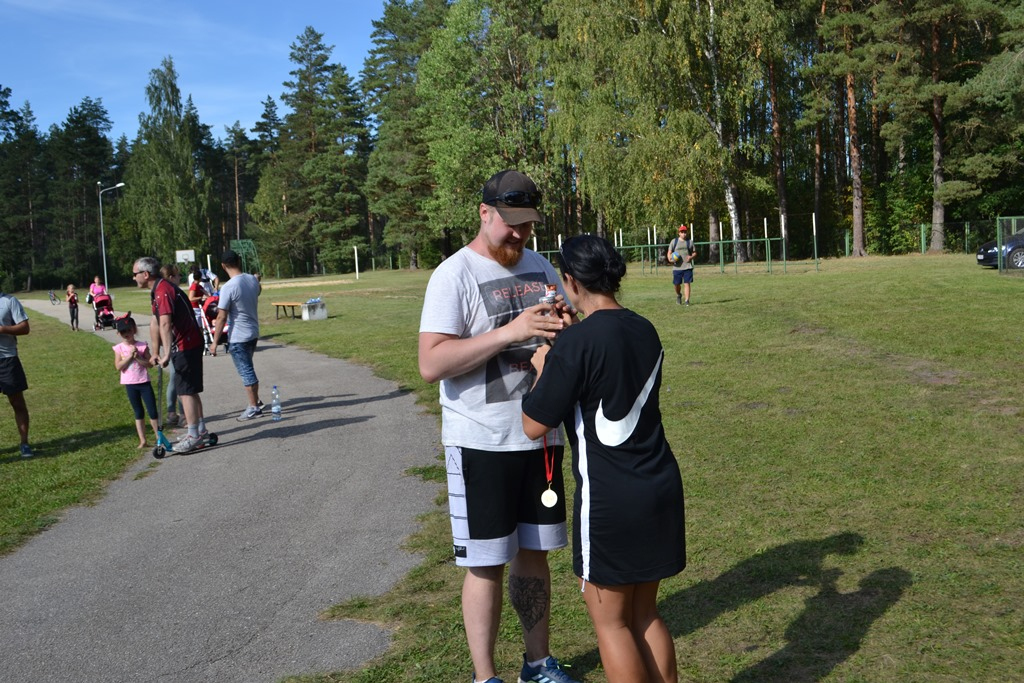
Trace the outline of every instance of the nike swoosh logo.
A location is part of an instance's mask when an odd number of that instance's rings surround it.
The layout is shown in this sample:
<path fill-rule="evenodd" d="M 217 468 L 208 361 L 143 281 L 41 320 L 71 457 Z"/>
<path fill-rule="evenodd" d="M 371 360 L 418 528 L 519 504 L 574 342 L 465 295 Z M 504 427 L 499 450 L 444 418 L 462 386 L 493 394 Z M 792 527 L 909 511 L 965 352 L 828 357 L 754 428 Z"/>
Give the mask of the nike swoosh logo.
<path fill-rule="evenodd" d="M 595 417 L 595 428 L 598 439 L 603 445 L 610 447 L 618 446 L 628 439 L 635 429 L 639 421 L 641 413 L 654 386 L 664 355 L 663 349 L 657 362 L 645 385 L 627 415 L 619 420 L 610 420 L 603 414 L 603 399 L 599 404 Z"/>

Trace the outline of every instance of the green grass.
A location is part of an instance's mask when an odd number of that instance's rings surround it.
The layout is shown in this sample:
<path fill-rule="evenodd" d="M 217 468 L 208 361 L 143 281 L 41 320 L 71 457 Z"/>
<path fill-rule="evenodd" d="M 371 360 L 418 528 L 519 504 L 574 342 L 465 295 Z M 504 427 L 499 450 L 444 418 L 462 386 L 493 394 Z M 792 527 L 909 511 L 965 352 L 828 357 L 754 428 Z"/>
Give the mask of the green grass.
<path fill-rule="evenodd" d="M 24 460 L 18 453 L 19 438 L 7 399 L 0 399 L 0 553 L 9 552 L 33 534 L 55 522 L 67 506 L 92 502 L 103 491 L 105 484 L 122 475 L 126 467 L 140 458 L 131 410 L 120 385 L 110 346 L 103 339 L 84 332 L 73 333 L 68 325 L 29 310 L 31 334 L 18 338 L 19 351 L 30 385 L 25 395 L 30 415 L 30 442 L 38 456 Z M 82 323 L 88 326 L 92 311 L 81 309 Z M 59 309 L 66 317 L 66 306 Z"/>
<path fill-rule="evenodd" d="M 654 277 L 634 270 L 624 283 L 621 302 L 654 321 L 667 351 L 661 398 L 667 434 L 680 462 L 687 498 L 689 568 L 662 585 L 661 608 L 676 641 L 682 681 L 1002 681 L 1018 679 L 1024 656 L 1024 531 L 1021 524 L 1024 459 L 1020 448 L 1024 386 L 1014 379 L 1022 336 L 1017 311 L 1024 281 L 979 269 L 968 255 L 825 260 L 820 268 L 790 263 L 787 274 L 698 268 L 691 308 L 676 307 L 667 270 Z M 275 339 L 366 364 L 418 394 L 424 406 L 437 413 L 437 388 L 421 381 L 416 368 L 416 332 L 427 273 L 379 272 L 342 282 L 303 280 L 280 290 L 270 281 L 262 298 L 263 333 Z M 444 496 L 424 518 L 422 531 L 407 541 L 425 560 L 386 596 L 361 598 L 329 610 L 328 617 L 362 619 L 395 629 L 391 651 L 361 670 L 290 679 L 305 682 L 464 681 L 470 670 L 458 605 L 462 572 L 452 565 Z M 553 589 L 552 651 L 591 683 L 605 681 L 567 550 L 552 555 Z M 330 319 L 316 324 L 273 318 L 272 300 L 300 300 L 319 295 L 327 300 Z M 506 678 L 519 668 L 520 650 L 517 621 L 506 607 L 497 655 Z M 36 383 L 29 397 L 34 434 L 46 434 L 40 413 L 57 412 L 66 399 L 43 404 Z M 118 292 L 118 309 L 137 297 L 143 311 L 146 293 Z M 0 444 L 16 443 L 10 418 L 0 426 Z M 28 470 L 12 451 L 0 451 L 10 458 L 3 470 Z M 92 420 L 64 434 L 103 428 Z M 436 466 L 416 473 L 436 481 Z M 131 445 L 130 426 L 122 420 L 125 445 Z"/>

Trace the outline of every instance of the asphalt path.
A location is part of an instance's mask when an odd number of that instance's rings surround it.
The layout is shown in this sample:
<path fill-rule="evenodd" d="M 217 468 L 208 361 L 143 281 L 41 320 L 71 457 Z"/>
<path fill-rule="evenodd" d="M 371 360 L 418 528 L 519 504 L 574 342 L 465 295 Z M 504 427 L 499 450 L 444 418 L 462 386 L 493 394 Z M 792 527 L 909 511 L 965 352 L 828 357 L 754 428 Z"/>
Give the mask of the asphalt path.
<path fill-rule="evenodd" d="M 281 386 L 284 419 L 274 423 L 268 415 L 246 422 L 235 421 L 245 404 L 241 383 L 229 357 L 221 353 L 204 361 L 205 391 L 202 395 L 208 427 L 221 438 L 216 448 L 156 461 L 147 454 L 111 485 L 98 504 L 69 509 L 59 522 L 0 560 L 0 681 L 92 681 L 257 682 L 278 680 L 283 676 L 355 668 L 386 650 L 390 634 L 370 624 L 320 620 L 320 611 L 354 596 L 382 594 L 419 561 L 400 546 L 417 527 L 416 516 L 431 509 L 439 487 L 403 473 L 411 466 L 434 464 L 439 448 L 439 424 L 393 383 L 377 378 L 366 368 L 267 340 L 260 342 L 254 361 L 268 409 L 272 383 Z M 43 314 L 66 318 L 66 307 L 27 300 L 30 318 Z M 127 402 L 123 406 L 126 434 L 133 432 Z M 80 315 L 87 326 L 92 314 L 86 306 Z M 116 344 L 113 331 L 96 332 Z M 294 325 L 318 324 L 295 319 Z M 148 340 L 148 326 L 139 335 Z"/>

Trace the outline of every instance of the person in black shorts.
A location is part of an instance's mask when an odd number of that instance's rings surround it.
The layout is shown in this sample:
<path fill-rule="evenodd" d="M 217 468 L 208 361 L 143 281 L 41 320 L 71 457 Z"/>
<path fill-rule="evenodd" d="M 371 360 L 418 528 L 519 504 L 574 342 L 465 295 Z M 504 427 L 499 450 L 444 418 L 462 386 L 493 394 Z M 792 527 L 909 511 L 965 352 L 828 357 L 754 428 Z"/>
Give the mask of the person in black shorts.
<path fill-rule="evenodd" d="M 659 581 L 679 573 L 685 566 L 684 508 L 683 491 L 679 467 L 664 434 L 659 403 L 664 350 L 653 324 L 618 303 L 615 296 L 627 267 L 611 243 L 595 235 L 581 235 L 565 241 L 558 255 L 567 298 L 586 317 L 561 333 L 554 347 L 541 346 L 532 358 L 538 379 L 521 406 L 525 435 L 535 437 L 564 422 L 573 454 L 573 471 L 577 486 L 574 499 L 573 566 L 597 635 L 601 658 L 609 683 L 674 683 L 678 677 L 673 639 L 656 607 Z"/>
<path fill-rule="evenodd" d="M 533 181 L 515 170 L 497 172 L 484 186 L 477 210 L 480 226 L 477 237 L 438 266 L 428 284 L 420 323 L 419 368 L 424 380 L 440 383 L 442 423 L 455 563 L 466 568 L 462 596 L 463 619 L 476 682 L 501 683 L 493 656 L 500 623 L 504 570 L 508 564 L 508 599 L 519 616 L 525 649 L 518 680 L 524 683 L 575 683 L 549 651 L 550 575 L 546 553 L 568 545 L 561 466 L 562 434 L 556 429 L 527 439 L 520 424 L 520 401 L 532 382 L 530 360 L 534 350 L 566 325 L 561 304 L 540 303 L 548 284 L 557 285 L 558 277 L 550 261 L 526 247 L 535 223 L 544 220 L 537 209 L 541 195 Z"/>
<path fill-rule="evenodd" d="M 172 362 L 174 369 L 176 391 L 181 401 L 188 425 L 188 431 L 174 446 L 175 452 L 188 452 L 198 447 L 207 434 L 200 394 L 203 390 L 203 336 L 187 297 L 183 291 L 161 276 L 159 260 L 151 257 L 142 257 L 133 264 L 133 275 L 139 288 L 150 288 L 153 317 L 150 327 L 151 337 L 151 350 L 157 362 L 164 367 Z"/>
<path fill-rule="evenodd" d="M 28 442 L 29 426 L 30 419 L 23 393 L 28 387 L 27 379 L 17 352 L 17 336 L 29 335 L 30 329 L 28 318 L 21 303 L 14 296 L 0 292 L 0 392 L 6 395 L 14 413 L 16 425 L 20 436 L 20 453 L 22 457 L 32 457 L 34 453 Z"/>

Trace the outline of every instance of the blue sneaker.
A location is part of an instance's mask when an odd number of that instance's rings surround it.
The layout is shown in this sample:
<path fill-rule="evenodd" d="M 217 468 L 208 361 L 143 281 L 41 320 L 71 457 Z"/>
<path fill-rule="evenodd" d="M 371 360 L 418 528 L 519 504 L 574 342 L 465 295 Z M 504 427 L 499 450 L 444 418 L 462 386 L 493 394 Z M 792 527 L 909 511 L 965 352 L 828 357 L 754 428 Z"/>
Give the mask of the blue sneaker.
<path fill-rule="evenodd" d="M 538 667 L 531 667 L 528 663 L 524 653 L 524 662 L 522 670 L 520 674 L 518 683 L 580 683 L 569 676 L 561 667 L 558 661 L 554 657 L 550 656 Z"/>
<path fill-rule="evenodd" d="M 28 443 L 24 443 L 20 445 L 20 453 L 21 457 L 26 457 L 24 458 L 33 457 L 34 453 Z"/>
<path fill-rule="evenodd" d="M 481 683 L 504 683 L 501 678 L 496 677 L 492 677 Z M 471 683 L 476 683 L 475 675 L 471 678 Z"/>

